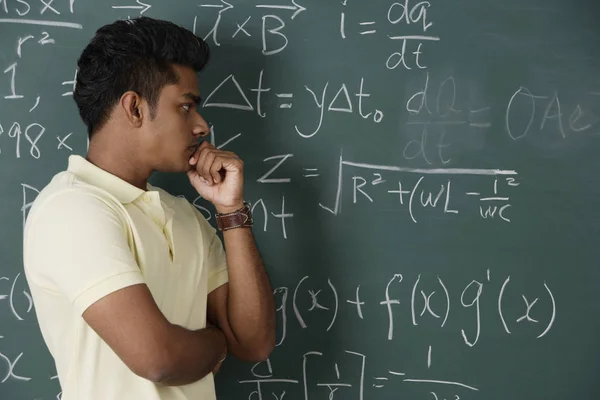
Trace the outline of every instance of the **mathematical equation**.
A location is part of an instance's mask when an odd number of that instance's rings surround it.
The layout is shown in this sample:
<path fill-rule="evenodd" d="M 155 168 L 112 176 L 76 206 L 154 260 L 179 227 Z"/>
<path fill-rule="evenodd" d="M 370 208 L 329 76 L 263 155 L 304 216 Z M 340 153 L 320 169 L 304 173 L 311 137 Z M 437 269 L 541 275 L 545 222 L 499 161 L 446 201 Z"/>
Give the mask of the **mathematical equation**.
<path fill-rule="evenodd" d="M 465 128 L 479 132 L 494 129 L 494 122 L 488 119 L 495 112 L 488 104 L 457 104 L 459 84 L 453 75 L 443 77 L 437 89 L 431 87 L 433 78 L 420 58 L 423 46 L 440 41 L 440 36 L 431 34 L 436 25 L 431 18 L 431 10 L 435 8 L 430 2 L 404 0 L 399 2 L 383 2 L 384 7 L 372 10 L 388 24 L 385 37 L 393 43 L 401 43 L 399 51 L 392 52 L 385 64 L 388 69 L 395 69 L 401 66 L 406 70 L 424 73 L 424 85 L 406 100 L 405 110 L 412 116 L 422 117 L 406 121 L 407 128 L 419 128 L 415 139 L 408 140 L 403 151 L 404 159 L 411 160 L 420 157 L 430 165 L 434 162 L 431 150 L 437 154 L 435 163 L 447 164 L 451 160 L 443 154 L 451 144 L 451 127 L 464 135 Z M 43 99 L 41 94 L 24 94 L 22 88 L 27 77 L 18 75 L 19 65 L 35 47 L 57 46 L 52 29 L 83 29 L 83 24 L 54 20 L 57 15 L 76 18 L 76 0 L 58 5 L 53 0 L 41 1 L 0 1 L 0 24 L 21 24 L 40 27 L 41 31 L 14 38 L 14 54 L 3 53 L 6 65 L 0 67 L 5 76 L 4 83 L 0 83 L 0 98 L 17 102 L 30 112 L 35 111 Z M 286 33 L 286 20 L 295 23 L 311 19 L 312 10 L 296 1 L 284 1 L 280 4 L 235 4 L 221 0 L 197 5 L 202 14 L 211 17 L 213 9 L 215 20 L 204 37 L 220 47 L 220 37 L 229 36 L 233 39 L 260 37 L 263 55 L 270 56 L 283 52 L 292 41 Z M 569 134 L 592 133 L 598 122 L 590 108 L 577 99 L 576 104 L 567 106 L 556 90 L 543 93 L 534 93 L 525 86 L 519 86 L 503 104 L 505 119 L 500 125 L 509 137 L 515 140 L 523 138 L 536 128 L 540 131 L 551 129 L 557 131 L 564 140 Z M 366 103 L 381 102 L 367 88 L 369 78 L 357 77 L 355 82 L 338 82 L 332 77 L 319 86 L 306 82 L 304 95 L 315 104 L 317 117 L 314 123 L 299 121 L 293 124 L 294 131 L 302 138 L 313 138 L 322 128 L 328 113 L 343 113 L 379 124 L 385 120 L 386 113 L 398 114 L 398 107 L 386 111 L 381 107 L 373 107 Z M 253 112 L 264 119 L 268 115 L 263 102 L 266 96 L 276 96 L 275 107 L 281 110 L 289 110 L 301 94 L 285 88 L 270 87 L 263 70 L 259 70 L 256 84 L 246 87 L 240 84 L 234 72 L 217 82 L 203 103 L 203 107 L 225 108 Z M 6 130 L 15 141 L 15 156 L 21 158 L 21 145 L 25 145 L 33 159 L 41 156 L 39 144 L 47 128 L 35 121 L 4 121 L 4 128 L 0 124 L 0 135 Z M 345 0 L 331 8 L 339 7 L 339 39 L 346 40 L 371 37 L 378 33 L 378 17 L 350 21 L 348 9 L 355 5 Z M 114 17 L 130 18 L 132 13 L 142 15 L 153 6 L 138 0 L 131 4 L 111 5 L 111 9 L 121 14 Z M 56 85 L 56 91 L 62 97 L 71 97 L 76 84 L 77 70 L 74 66 Z M 74 151 L 68 140 L 73 132 L 59 132 L 56 136 L 56 149 Z M 260 12 L 262 22 L 257 33 L 248 27 L 256 11 Z M 240 7 L 251 8 L 250 14 L 238 22 L 236 9 Z M 588 92 L 583 101 L 597 103 L 598 92 Z M 523 115 L 530 118 L 529 123 L 523 126 L 518 122 Z M 195 15 L 192 30 L 196 33 L 199 18 Z M 222 100 L 221 92 L 226 90 L 233 94 Z M 465 90 L 470 93 L 475 89 L 468 86 Z M 414 136 L 414 132 L 405 133 Z"/>
<path fill-rule="evenodd" d="M 410 304 L 410 313 L 413 326 L 417 326 L 420 317 L 432 317 L 439 320 L 441 329 L 445 326 L 450 315 L 451 305 L 451 296 L 442 278 L 438 276 L 432 281 L 443 295 L 444 301 L 443 310 L 433 311 L 431 300 L 436 291 L 429 293 L 419 289 L 426 281 L 426 277 L 419 275 L 413 283 L 407 283 L 402 274 L 394 274 L 385 285 L 383 299 L 377 303 L 387 309 L 389 319 L 387 334 L 387 340 L 394 340 L 394 309 L 401 304 Z M 333 303 L 327 307 L 318 301 L 321 290 L 305 289 L 311 282 L 310 276 L 305 276 L 294 286 L 292 299 L 289 299 L 290 289 L 286 287 L 280 287 L 273 290 L 279 304 L 277 309 L 283 324 L 282 336 L 278 344 L 283 343 L 286 337 L 290 300 L 293 313 L 300 327 L 304 329 L 308 327 L 298 305 L 302 295 L 310 296 L 306 299 L 311 305 L 306 311 L 312 312 L 316 310 L 331 311 L 331 317 L 325 330 L 329 332 L 335 323 L 341 303 L 354 308 L 359 319 L 364 319 L 363 309 L 365 303 L 360 296 L 360 284 L 350 299 L 341 299 L 332 281 L 328 279 L 326 287 L 331 292 Z M 23 316 L 30 313 L 33 308 L 32 298 L 27 289 L 27 285 L 21 273 L 17 273 L 14 277 L 0 276 L 0 301 L 4 300 L 16 320 L 24 320 Z M 473 338 L 468 339 L 464 329 L 460 331 L 466 345 L 472 346 L 477 343 L 481 330 L 480 322 L 481 312 L 479 305 L 485 282 L 491 282 L 491 271 L 487 270 L 486 278 L 481 281 L 472 280 L 465 286 L 460 296 L 460 305 L 465 308 L 475 307 L 473 318 L 476 322 L 476 332 Z M 511 333 L 502 309 L 505 293 L 511 282 L 511 276 L 503 277 L 501 289 L 493 296 L 497 297 L 498 315 L 507 333 Z M 545 336 L 553 326 L 556 315 L 556 306 L 553 293 L 544 281 L 543 286 L 547 304 L 551 307 L 551 316 L 538 338 Z M 520 294 L 525 304 L 523 315 L 516 319 L 517 324 L 524 321 L 540 323 L 530 316 L 531 310 L 540 298 L 529 301 L 524 294 Z M 397 295 L 410 293 L 410 301 L 400 301 Z M 403 290 L 408 285 L 410 290 Z"/>
<path fill-rule="evenodd" d="M 310 105 L 301 122 L 293 123 L 293 132 L 305 139 L 313 138 L 322 130 L 327 130 L 327 115 L 338 112 L 352 124 L 362 120 L 380 126 L 390 112 L 405 119 L 403 128 L 393 134 L 401 133 L 406 139 L 400 150 L 401 157 L 408 162 L 421 161 L 429 165 L 448 166 L 453 160 L 449 153 L 456 140 L 482 142 L 482 132 L 497 133 L 496 126 L 489 116 L 497 113 L 493 106 L 481 104 L 471 105 L 459 100 L 460 95 L 457 80 L 452 75 L 444 79 L 434 88 L 428 71 L 422 86 L 405 96 L 401 108 L 389 103 L 387 107 L 376 107 L 377 99 L 367 88 L 367 79 L 358 76 L 355 83 L 333 83 L 328 80 L 319 88 L 306 84 L 300 94 L 285 90 L 278 90 L 267 84 L 263 69 L 258 73 L 256 84 L 244 89 L 232 73 L 215 85 L 202 104 L 202 108 L 222 108 L 254 113 L 260 118 L 266 118 L 270 111 L 263 105 L 267 103 L 281 110 L 291 110 L 298 95 L 308 96 L 300 101 Z M 510 140 L 517 141 L 532 137 L 535 131 L 546 134 L 542 137 L 552 140 L 564 140 L 574 135 L 595 134 L 599 120 L 595 117 L 600 93 L 590 92 L 575 100 L 575 105 L 566 106 L 556 91 L 534 94 L 526 86 L 520 86 L 507 98 L 503 107 L 503 121 L 496 123 Z M 52 133 L 48 140 L 45 126 L 36 121 L 11 121 L 4 118 L 0 120 L 0 154 L 6 154 L 9 148 L 17 160 L 27 153 L 34 159 L 39 159 L 52 140 L 57 151 L 74 152 L 73 132 Z M 15 93 L 16 63 L 8 67 L 4 73 L 10 73 L 11 79 L 10 85 L 12 94 L 5 94 L 6 101 L 27 101 L 26 96 Z M 39 105 L 41 96 L 37 94 L 32 104 L 23 105 L 32 113 Z M 74 79 L 61 83 L 70 87 L 62 96 L 72 96 L 75 83 Z M 221 147 L 242 136 L 243 132 L 238 132 L 223 143 Z M 307 115 L 313 114 L 317 116 L 312 123 Z M 213 143 L 215 126 L 211 125 L 211 130 Z M 278 101 L 274 102 L 266 96 L 274 96 Z M 260 183 L 282 183 L 281 180 Z M 384 109 L 395 107 L 392 111 Z"/>
<path fill-rule="evenodd" d="M 460 303 L 460 310 L 469 311 L 468 324 L 457 332 L 466 346 L 473 347 L 478 343 L 483 328 L 481 322 L 482 313 L 481 304 L 482 296 L 493 296 L 497 307 L 494 311 L 507 334 L 511 334 L 511 324 L 531 323 L 541 325 L 536 339 L 544 337 L 553 327 L 556 317 L 556 302 L 552 291 L 545 281 L 534 291 L 538 297 L 531 300 L 534 296 L 510 292 L 511 276 L 503 277 L 500 289 L 496 292 L 484 291 L 485 286 L 492 281 L 491 272 L 488 268 L 485 279 L 468 281 L 459 295 L 452 295 L 441 277 L 430 278 L 421 274 L 412 282 L 407 282 L 402 274 L 393 274 L 385 285 L 381 285 L 381 301 L 374 300 L 374 306 L 385 308 L 388 322 L 385 336 L 389 342 L 395 339 L 396 312 L 409 320 L 413 327 L 417 327 L 420 321 L 427 318 L 434 318 L 443 329 L 451 316 L 451 304 Z M 341 298 L 332 280 L 316 283 L 306 275 L 295 286 L 289 299 L 290 291 L 289 287 L 280 287 L 275 289 L 278 316 L 282 324 L 281 336 L 278 342 L 278 346 L 285 342 L 289 316 L 292 312 L 301 329 L 309 328 L 306 319 L 307 313 L 326 313 L 330 315 L 325 325 L 319 327 L 328 333 L 335 324 L 341 307 L 350 307 L 356 311 L 356 315 L 359 320 L 364 320 L 364 307 L 368 307 L 360 294 L 360 285 L 356 285 L 356 291 Z M 509 295 L 520 296 L 524 303 L 522 311 L 514 321 L 509 320 L 503 307 Z M 548 315 L 547 320 L 542 322 L 532 316 L 532 310 L 539 301 L 545 304 L 544 315 Z M 322 291 L 321 286 L 330 291 L 329 303 L 325 304 L 319 300 L 319 295 Z M 299 304 L 311 304 L 306 310 L 301 310 Z M 437 290 L 427 291 L 423 287 L 437 286 Z M 435 305 L 432 300 L 437 293 Z"/>
<path fill-rule="evenodd" d="M 369 312 L 387 316 L 387 326 L 371 329 L 374 337 L 380 336 L 389 341 L 402 340 L 402 334 L 398 334 L 399 329 L 418 328 L 419 324 L 434 320 L 442 330 L 456 314 L 455 307 L 463 311 L 458 318 L 464 321 L 464 326 L 455 333 L 466 346 L 473 347 L 479 343 L 484 329 L 482 317 L 490 322 L 491 317 L 482 306 L 484 296 L 492 296 L 497 307 L 494 311 L 507 335 L 516 332 L 525 324 L 540 326 L 534 338 L 541 339 L 550 332 L 556 321 L 556 301 L 551 287 L 544 281 L 525 294 L 511 288 L 516 278 L 509 276 L 499 278 L 502 283 L 498 292 L 485 287 L 493 280 L 491 271 L 487 270 L 486 276 L 480 280 L 474 279 L 464 285 L 461 292 L 451 293 L 444 277 L 421 274 L 409 282 L 402 274 L 392 274 L 387 282 L 381 282 L 378 295 L 361 296 L 361 289 L 366 290 L 364 286 L 356 285 L 354 292 L 342 294 L 331 279 L 324 281 L 305 276 L 293 287 L 277 287 L 274 291 L 278 324 L 278 337 L 276 349 L 284 344 L 290 329 L 318 329 L 326 333 L 331 331 L 341 314 L 348 319 L 352 313 L 339 310 L 344 306 L 354 311 L 357 321 L 362 321 Z M 442 379 L 420 378 L 407 371 L 390 370 L 380 371 L 380 364 L 367 369 L 367 357 L 359 352 L 349 350 L 337 355 L 319 351 L 307 351 L 299 363 L 302 379 L 278 378 L 270 360 L 256 364 L 251 369 L 252 379 L 239 379 L 239 384 L 249 386 L 260 400 L 274 384 L 280 391 L 272 394 L 280 400 L 285 392 L 301 386 L 306 398 L 346 398 L 351 395 L 361 399 L 367 385 L 375 391 L 392 385 L 411 384 L 429 385 L 428 394 L 440 395 L 439 400 L 460 398 L 465 391 L 478 391 L 477 385 Z M 4 303 L 16 320 L 21 320 L 32 311 L 33 304 L 20 273 L 12 277 L 0 276 L 0 306 Z M 28 381 L 34 379 L 19 370 L 18 365 L 25 352 L 9 357 L 0 349 L 0 373 L 0 384 L 9 380 Z M 336 377 L 329 382 L 322 379 L 330 374 L 319 373 L 318 377 L 308 373 L 314 363 L 324 369 L 323 360 L 337 360 L 330 365 Z M 432 368 L 434 358 L 434 346 L 429 345 L 423 351 L 428 370 Z M 516 297 L 522 299 L 521 311 L 505 310 L 505 303 L 512 303 Z M 447 392 L 436 390 L 437 386 L 452 387 L 452 397 L 446 397 Z M 341 374 L 339 364 L 343 367 L 349 374 Z M 364 373 L 373 371 L 373 376 L 368 379 Z M 377 308 L 383 308 L 386 312 L 382 313 Z"/>
<path fill-rule="evenodd" d="M 384 65 L 391 70 L 401 66 L 407 70 L 414 68 L 424 69 L 428 68 L 421 60 L 423 44 L 440 41 L 440 37 L 432 35 L 427 32 L 434 24 L 429 18 L 428 11 L 432 6 L 430 2 L 404 0 L 403 3 L 395 2 L 377 11 L 377 15 L 385 18 L 392 34 L 387 34 L 386 38 L 392 41 L 398 41 L 402 43 L 399 48 L 388 56 Z M 200 4 L 198 7 L 218 9 L 212 26 L 204 36 L 204 40 L 211 40 L 217 46 L 221 45 L 220 41 L 223 37 L 236 40 L 254 38 L 253 34 L 260 37 L 262 46 L 261 50 L 263 55 L 270 56 L 280 53 L 286 49 L 290 43 L 289 35 L 286 34 L 286 21 L 276 14 L 266 14 L 261 17 L 262 22 L 258 33 L 247 27 L 254 15 L 243 16 L 239 21 L 233 18 L 222 19 L 226 12 L 235 9 L 236 5 L 220 0 L 219 2 L 208 4 Z M 348 1 L 342 0 L 339 6 L 339 38 L 343 40 L 354 33 L 364 38 L 376 34 L 377 18 L 367 20 L 351 21 L 347 17 Z M 291 0 L 291 5 L 276 5 L 256 4 L 254 8 L 265 10 L 286 10 L 291 22 L 305 11 L 310 15 L 311 11 L 294 0 Z M 193 32 L 197 34 L 197 15 L 193 24 Z M 302 15 L 299 19 L 305 20 L 311 17 Z M 410 47 L 410 43 L 415 43 L 414 50 Z"/>
<path fill-rule="evenodd" d="M 519 186 L 515 171 L 503 170 L 435 169 L 416 169 L 401 167 L 371 165 L 345 161 L 340 157 L 338 178 L 334 205 L 330 207 L 318 202 L 319 208 L 337 216 L 342 215 L 343 168 L 357 168 L 362 171 L 378 170 L 382 172 L 365 173 L 352 176 L 352 204 L 371 204 L 375 206 L 375 190 L 379 195 L 392 196 L 398 199 L 397 206 L 399 211 L 406 211 L 413 223 L 417 223 L 420 215 L 431 216 L 431 210 L 438 210 L 442 215 L 459 216 L 459 207 L 455 205 L 451 199 L 456 195 L 452 185 L 452 179 L 448 179 L 431 192 L 424 184 L 426 177 L 437 174 L 446 175 L 450 174 L 483 176 L 487 178 L 490 186 L 488 193 L 469 191 L 462 193 L 462 197 L 469 197 L 477 200 L 476 207 L 478 215 L 484 220 L 511 222 L 510 210 L 512 206 L 509 195 L 504 192 Z M 288 239 L 287 221 L 294 218 L 295 213 L 286 207 L 286 198 L 282 194 L 280 204 L 267 203 L 264 198 L 250 199 L 251 209 L 255 217 L 257 228 L 267 233 L 270 217 L 280 221 L 280 231 L 283 238 Z M 281 160 L 257 181 L 261 183 L 289 183 L 292 178 L 274 178 L 270 177 L 292 154 L 270 157 L 264 161 Z M 27 213 L 39 191 L 35 187 L 22 183 L 22 203 L 21 210 L 24 228 Z M 409 175 L 421 174 L 414 184 L 408 185 L 401 179 L 389 184 L 384 172 L 405 172 Z M 200 195 L 190 202 L 203 214 L 208 221 L 213 220 L 213 211 L 203 205 L 204 201 Z M 315 168 L 303 169 L 305 179 L 314 179 L 320 176 Z M 500 186 L 504 193 L 500 193 Z"/>
<path fill-rule="evenodd" d="M 374 307 L 384 307 L 388 320 L 387 327 L 381 333 L 388 341 L 401 340 L 403 334 L 397 335 L 398 325 L 404 330 L 411 326 L 414 330 L 429 319 L 443 328 L 456 312 L 451 306 L 457 305 L 464 311 L 469 311 L 470 316 L 464 319 L 466 325 L 455 333 L 468 348 L 476 346 L 482 334 L 482 314 L 491 319 L 482 305 L 484 296 L 493 296 L 496 314 L 507 334 L 515 332 L 525 324 L 541 326 L 534 338 L 541 339 L 549 333 L 556 321 L 556 304 L 554 295 L 547 282 L 540 282 L 539 287 L 527 294 L 512 290 L 513 281 L 510 276 L 500 278 L 502 283 L 498 291 L 490 292 L 486 287 L 493 279 L 488 268 L 485 278 L 479 281 L 474 279 L 465 285 L 459 293 L 451 293 L 443 278 L 420 274 L 410 283 L 402 274 L 393 274 L 386 284 L 382 283 L 379 296 L 364 296 L 374 299 L 370 302 L 361 296 L 361 285 L 357 285 L 355 292 L 342 297 L 332 280 L 316 280 L 305 275 L 293 288 L 279 287 L 274 290 L 280 334 L 276 349 L 271 358 L 277 359 L 277 349 L 285 343 L 288 329 L 321 329 L 326 333 L 332 330 L 340 313 L 349 318 L 350 312 L 341 310 L 342 306 L 355 310 L 357 322 L 347 321 L 343 323 L 354 326 L 365 318 L 367 312 L 383 314 Z M 319 399 L 365 398 L 366 394 L 389 388 L 396 394 L 407 385 L 423 387 L 424 400 L 459 400 L 482 389 L 474 382 L 461 382 L 438 375 L 434 362 L 440 346 L 413 343 L 412 347 L 423 345 L 423 361 L 427 374 L 423 375 L 424 368 L 419 368 L 417 374 L 406 368 L 405 362 L 400 369 L 390 365 L 387 369 L 381 359 L 369 364 L 367 355 L 355 349 L 337 352 L 310 350 L 298 358 L 296 369 L 286 353 L 285 377 L 278 373 L 279 366 L 269 359 L 250 368 L 251 377 L 238 380 L 239 385 L 248 386 L 248 399 L 274 398 L 281 400 L 286 394 L 288 398 Z M 509 297 L 520 297 L 523 301 L 521 312 L 505 311 L 505 304 L 510 301 Z M 318 328 L 307 323 L 314 313 L 322 314 L 316 317 Z M 378 332 L 371 319 L 369 332 L 378 337 Z M 398 324 L 399 315 L 403 317 L 405 324 Z M 540 315 L 547 315 L 547 320 L 542 323 Z M 541 313 L 535 306 L 545 308 Z M 412 356 L 411 365 L 416 361 Z M 325 313 L 330 318 L 322 318 Z M 508 315 L 515 316 L 513 321 Z M 426 331 L 432 333 L 429 326 Z"/>
<path fill-rule="evenodd" d="M 452 206 L 451 197 L 454 193 L 451 184 L 453 179 L 446 179 L 444 183 L 433 191 L 426 189 L 423 183 L 427 176 L 437 175 L 446 176 L 484 176 L 493 178 L 490 182 L 491 186 L 488 194 L 475 191 L 462 192 L 464 196 L 476 198 L 478 202 L 478 212 L 481 218 L 490 220 L 496 217 L 505 222 L 510 222 L 509 210 L 512 206 L 510 202 L 510 196 L 499 194 L 499 186 L 505 189 L 518 187 L 517 172 L 512 170 L 485 169 L 443 168 L 414 168 L 358 163 L 344 160 L 342 155 L 339 160 L 337 187 L 334 207 L 318 204 L 324 209 L 335 215 L 340 215 L 342 208 L 341 196 L 344 182 L 343 175 L 344 169 L 352 167 L 362 172 L 352 177 L 352 200 L 354 205 L 360 202 L 375 203 L 373 192 L 381 185 L 391 187 L 382 191 L 389 196 L 397 197 L 399 207 L 404 207 L 408 212 L 412 221 L 417 224 L 417 207 L 423 209 L 441 209 L 443 214 L 457 215 L 460 211 Z M 414 184 L 408 185 L 397 179 L 391 185 L 385 177 L 391 172 L 421 175 Z"/>
<path fill-rule="evenodd" d="M 379 369 L 368 362 L 368 357 L 361 352 L 349 350 L 337 353 L 318 351 L 313 350 L 305 352 L 297 363 L 298 368 L 293 369 L 297 371 L 299 379 L 282 378 L 278 376 L 277 367 L 270 359 L 254 365 L 250 371 L 252 378 L 238 380 L 239 385 L 248 387 L 248 400 L 272 398 L 279 400 L 286 398 L 312 400 L 323 399 L 363 399 L 368 391 L 378 391 L 385 387 L 391 388 L 397 393 L 402 384 L 428 386 L 427 397 L 423 399 L 444 400 L 461 400 L 463 393 L 478 392 L 480 389 L 470 384 L 447 380 L 416 377 L 407 373 L 389 369 L 382 375 L 380 370 L 374 372 L 378 375 L 369 376 L 371 371 Z M 427 360 L 428 370 L 432 365 L 432 346 L 428 346 Z M 324 376 L 332 376 L 332 379 L 324 379 Z M 318 376 L 313 370 L 320 369 Z M 450 396 L 447 388 L 450 388 Z M 328 364 L 331 359 L 335 360 Z"/>
<path fill-rule="evenodd" d="M 421 175 L 413 186 L 404 185 L 402 180 L 395 181 L 396 188 L 380 191 L 380 193 L 397 198 L 399 211 L 406 211 L 413 223 L 418 223 L 420 215 L 431 216 L 431 210 L 437 210 L 443 215 L 457 216 L 460 208 L 452 204 L 451 197 L 455 195 L 452 186 L 452 180 L 448 179 L 445 184 L 440 185 L 435 191 L 424 189 L 422 185 L 427 175 Z M 477 200 L 476 211 L 481 219 L 492 221 L 511 222 L 510 210 L 512 206 L 509 196 L 500 193 L 498 188 L 501 181 L 506 188 L 514 188 L 520 185 L 514 177 L 507 177 L 500 178 L 495 177 L 490 183 L 489 194 L 471 191 L 465 192 L 462 196 L 471 197 Z M 283 194 L 280 200 L 270 201 L 261 197 L 253 201 L 256 196 L 249 195 L 249 201 L 256 224 L 256 228 L 266 232 L 275 230 L 279 232 L 284 239 L 288 239 L 288 220 L 295 218 L 295 212 L 286 207 L 286 199 Z M 388 183 L 381 173 L 374 173 L 368 181 L 364 176 L 356 175 L 352 177 L 353 188 L 352 193 L 353 204 L 375 204 L 373 190 L 377 190 L 378 185 Z M 39 192 L 35 187 L 22 183 L 22 203 L 21 210 L 24 226 L 28 211 Z M 319 207 L 337 216 L 342 214 L 341 197 L 343 180 L 339 178 L 335 204 L 332 208 L 318 202 Z M 205 201 L 200 195 L 190 202 L 204 215 L 209 222 L 213 220 L 214 212 L 204 205 Z M 369 168 L 374 167 L 348 162 L 347 165 Z M 320 175 L 313 172 L 304 175 L 308 179 Z M 274 227 L 268 223 L 273 218 L 279 223 Z M 443 171 L 448 174 L 448 169 Z"/>

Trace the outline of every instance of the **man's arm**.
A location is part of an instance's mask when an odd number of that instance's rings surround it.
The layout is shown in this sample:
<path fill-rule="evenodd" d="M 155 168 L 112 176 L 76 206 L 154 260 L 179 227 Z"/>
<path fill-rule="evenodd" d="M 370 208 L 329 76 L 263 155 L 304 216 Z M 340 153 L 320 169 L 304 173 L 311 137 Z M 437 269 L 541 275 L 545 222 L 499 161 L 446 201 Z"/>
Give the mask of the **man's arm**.
<path fill-rule="evenodd" d="M 275 304 L 271 286 L 258 251 L 251 231 L 247 228 L 238 228 L 225 231 L 224 238 L 229 282 L 209 294 L 207 315 L 210 321 L 221 329 L 227 338 L 228 347 L 235 356 L 243 360 L 260 361 L 267 358 L 275 346 Z M 196 150 L 189 160 L 190 168 L 187 174 L 190 182 L 202 197 L 211 202 L 219 213 L 228 213 L 243 207 L 243 191 L 244 181 L 242 160 L 231 152 L 218 150 L 206 140 Z"/>
<path fill-rule="evenodd" d="M 69 189 L 47 198 L 29 214 L 24 237 L 24 267 L 29 281 L 35 282 L 49 290 L 58 292 L 71 302 L 73 308 L 112 349 L 134 373 L 147 379 L 167 385 L 180 385 L 194 382 L 209 374 L 226 354 L 226 343 L 224 335 L 216 328 L 191 331 L 170 323 L 157 306 L 147 286 L 124 233 L 122 218 L 110 202 L 86 191 Z"/>
<path fill-rule="evenodd" d="M 263 361 L 269 356 L 275 345 L 275 306 L 271 286 L 253 237 L 251 230 L 247 228 L 240 228 L 224 231 L 224 237 L 225 247 L 227 258 L 229 282 L 212 291 L 208 297 L 208 320 L 222 330 L 227 339 L 228 349 L 238 358 L 245 361 Z"/>
<path fill-rule="evenodd" d="M 212 327 L 194 331 L 169 323 L 156 305 L 148 288 L 143 284 L 137 284 L 116 291 L 102 298 L 87 308 L 82 316 L 86 321 L 135 374 L 159 384 L 177 386 L 192 383 L 209 374 L 226 354 L 226 344 L 224 335 L 219 329 Z"/>

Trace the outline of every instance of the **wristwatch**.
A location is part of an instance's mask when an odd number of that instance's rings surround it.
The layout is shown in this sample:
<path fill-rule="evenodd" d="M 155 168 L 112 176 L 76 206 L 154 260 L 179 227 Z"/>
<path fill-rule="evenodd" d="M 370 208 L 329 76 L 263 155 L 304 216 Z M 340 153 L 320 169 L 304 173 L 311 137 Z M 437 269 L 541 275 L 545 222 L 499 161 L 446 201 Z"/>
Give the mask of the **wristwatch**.
<path fill-rule="evenodd" d="M 248 228 L 252 227 L 253 223 L 253 219 L 251 210 L 249 204 L 246 202 L 244 202 L 244 206 L 238 210 L 230 213 L 220 214 L 218 213 L 215 215 L 217 223 L 218 228 L 220 231 L 224 231 L 237 228 Z"/>

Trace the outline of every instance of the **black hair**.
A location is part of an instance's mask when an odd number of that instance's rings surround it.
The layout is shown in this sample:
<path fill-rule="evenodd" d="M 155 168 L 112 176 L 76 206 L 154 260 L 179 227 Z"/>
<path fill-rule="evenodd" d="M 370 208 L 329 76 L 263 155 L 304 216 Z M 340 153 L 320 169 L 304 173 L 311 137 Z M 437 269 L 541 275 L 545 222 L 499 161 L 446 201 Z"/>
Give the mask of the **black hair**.
<path fill-rule="evenodd" d="M 124 92 L 131 90 L 136 92 L 147 101 L 150 107 L 150 118 L 154 118 L 161 89 L 166 85 L 178 82 L 178 76 L 172 64 L 191 67 L 198 72 L 203 69 L 209 59 L 209 48 L 207 43 L 190 31 L 171 22 L 142 16 L 134 19 L 117 21 L 99 28 L 90 42 L 81 53 L 77 63 L 78 69 L 75 87 L 73 96 L 79 110 L 80 115 L 87 128 L 90 137 L 107 122 L 114 107 Z"/>

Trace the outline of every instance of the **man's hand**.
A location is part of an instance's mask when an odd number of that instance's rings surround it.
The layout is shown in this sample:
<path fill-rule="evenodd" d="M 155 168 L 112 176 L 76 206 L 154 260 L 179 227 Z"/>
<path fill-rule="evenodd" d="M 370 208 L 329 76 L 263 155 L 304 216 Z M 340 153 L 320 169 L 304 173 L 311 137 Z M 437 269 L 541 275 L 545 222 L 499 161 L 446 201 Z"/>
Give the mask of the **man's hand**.
<path fill-rule="evenodd" d="M 189 180 L 192 185 L 203 198 L 211 202 L 216 208 L 218 213 L 226 213 L 235 211 L 243 207 L 243 187 L 244 183 L 243 174 L 243 162 L 238 156 L 231 152 L 218 150 L 212 145 L 208 141 L 204 141 L 196 150 L 189 160 L 190 168 L 187 173 Z"/>

